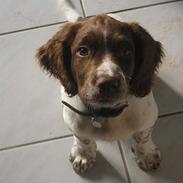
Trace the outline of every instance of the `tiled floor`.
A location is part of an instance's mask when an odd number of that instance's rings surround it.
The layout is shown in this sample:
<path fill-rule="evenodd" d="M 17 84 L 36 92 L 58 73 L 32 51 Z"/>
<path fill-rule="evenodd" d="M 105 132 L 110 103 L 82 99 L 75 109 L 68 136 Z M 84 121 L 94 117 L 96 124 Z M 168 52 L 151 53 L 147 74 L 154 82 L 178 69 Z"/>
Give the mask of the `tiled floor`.
<path fill-rule="evenodd" d="M 138 168 L 129 149 L 129 141 L 108 143 L 99 141 L 98 145 L 97 164 L 86 176 L 80 177 L 74 173 L 68 160 L 68 155 L 72 142 L 72 138 L 69 131 L 62 121 L 61 109 L 59 91 L 59 83 L 43 74 L 35 62 L 35 53 L 36 49 L 53 35 L 59 28 L 62 22 L 66 20 L 57 5 L 57 0 L 44 0 L 44 5 L 42 0 L 19 0 L 15 1 L 11 0 L 0 0 L 0 20 L 1 24 L 0 29 L 0 183 L 68 183 L 95 182 L 116 183 L 120 182 L 129 183 L 183 183 L 183 177 L 183 84 L 183 1 L 153 0 L 130 0 L 117 1 L 109 0 L 71 0 L 73 4 L 80 13 L 88 16 L 100 13 L 114 11 L 126 21 L 134 21 L 139 22 L 152 34 L 154 38 L 162 42 L 164 46 L 166 55 L 158 76 L 156 86 L 154 89 L 157 102 L 159 106 L 160 118 L 154 133 L 154 138 L 161 150 L 163 155 L 163 163 L 161 169 L 154 173 L 145 173 Z"/>

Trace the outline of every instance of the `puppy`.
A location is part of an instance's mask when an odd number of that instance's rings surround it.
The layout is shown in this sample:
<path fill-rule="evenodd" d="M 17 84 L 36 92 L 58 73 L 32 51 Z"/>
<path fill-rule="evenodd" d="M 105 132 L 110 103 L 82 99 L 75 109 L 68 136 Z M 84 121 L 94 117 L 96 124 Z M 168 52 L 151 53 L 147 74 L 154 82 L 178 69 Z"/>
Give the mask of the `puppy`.
<path fill-rule="evenodd" d="M 134 140 L 133 151 L 135 155 L 138 166 L 144 170 L 156 170 L 160 165 L 161 159 L 160 152 L 152 140 L 151 135 L 153 128 L 158 116 L 158 110 L 151 90 L 155 74 L 161 62 L 161 58 L 163 54 L 160 42 L 155 41 L 147 31 L 137 23 L 127 23 L 119 21 L 107 15 L 100 15 L 81 20 L 74 23 L 68 23 L 45 44 L 38 50 L 37 55 L 38 61 L 41 67 L 56 78 L 61 82 L 61 93 L 63 105 L 63 117 L 65 122 L 74 135 L 74 143 L 71 150 L 70 159 L 74 169 L 78 174 L 82 174 L 92 167 L 96 160 L 96 145 L 95 140 L 100 139 L 108 141 L 122 139 L 132 136 Z"/>

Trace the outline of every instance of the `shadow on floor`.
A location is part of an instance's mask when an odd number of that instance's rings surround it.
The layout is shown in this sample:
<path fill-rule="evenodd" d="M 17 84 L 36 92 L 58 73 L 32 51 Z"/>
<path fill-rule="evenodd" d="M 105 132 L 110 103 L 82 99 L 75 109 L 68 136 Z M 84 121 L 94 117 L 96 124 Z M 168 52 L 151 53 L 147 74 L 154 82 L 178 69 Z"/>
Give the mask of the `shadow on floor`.
<path fill-rule="evenodd" d="M 165 114 L 179 111 L 183 111 L 183 96 L 181 96 L 172 88 L 166 83 L 161 78 L 157 77 L 155 83 L 154 89 L 153 90 L 156 101 L 158 105 L 159 110 L 159 114 Z"/>
<path fill-rule="evenodd" d="M 154 140 L 160 149 L 162 154 L 162 166 L 160 170 L 152 174 L 153 176 L 158 177 L 163 180 L 164 180 L 163 183 L 165 182 L 170 183 L 179 183 L 183 182 L 183 146 L 183 113 L 166 117 L 159 119 L 153 134 Z M 159 108 L 160 114 L 164 114 L 171 113 L 179 111 L 183 111 L 183 97 L 179 94 L 173 89 L 164 82 L 161 78 L 157 78 L 156 86 L 154 90 L 156 100 L 158 104 Z"/>
<path fill-rule="evenodd" d="M 120 174 L 105 158 L 100 152 L 97 152 L 97 159 L 96 164 L 92 170 L 87 173 L 84 177 L 84 178 L 89 179 L 93 181 L 96 181 L 101 179 L 106 183 L 116 182 L 127 183 L 125 179 Z M 119 163 L 121 163 L 120 161 Z"/>
<path fill-rule="evenodd" d="M 178 114 L 180 115 L 172 116 L 160 119 L 159 122 L 156 127 L 153 134 L 154 140 L 160 149 L 162 154 L 162 165 L 161 170 L 154 174 L 154 176 L 160 177 L 164 179 L 167 179 L 167 182 L 176 183 L 182 182 L 183 180 L 183 172 L 182 174 L 183 166 L 183 114 Z"/>

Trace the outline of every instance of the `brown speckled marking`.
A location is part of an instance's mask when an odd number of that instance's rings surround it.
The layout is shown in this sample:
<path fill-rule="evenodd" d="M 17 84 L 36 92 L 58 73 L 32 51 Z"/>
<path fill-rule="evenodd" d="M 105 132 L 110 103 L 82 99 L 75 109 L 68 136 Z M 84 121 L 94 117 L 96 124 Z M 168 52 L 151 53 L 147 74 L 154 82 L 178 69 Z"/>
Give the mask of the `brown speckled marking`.
<path fill-rule="evenodd" d="M 134 133 L 133 139 L 134 137 L 135 143 L 133 147 L 132 145 L 132 151 L 135 155 L 135 158 L 138 165 L 142 170 L 147 171 L 151 171 L 155 170 L 159 168 L 161 163 L 161 157 L 159 149 L 156 146 L 153 142 L 151 136 L 153 128 L 154 127 L 151 127 L 144 131 L 139 132 L 135 134 Z"/>
<path fill-rule="evenodd" d="M 142 144 L 147 143 L 151 135 L 153 128 L 152 126 L 151 128 L 147 129 L 147 130 L 136 133 L 135 133 L 133 137 L 136 143 L 138 144 Z"/>

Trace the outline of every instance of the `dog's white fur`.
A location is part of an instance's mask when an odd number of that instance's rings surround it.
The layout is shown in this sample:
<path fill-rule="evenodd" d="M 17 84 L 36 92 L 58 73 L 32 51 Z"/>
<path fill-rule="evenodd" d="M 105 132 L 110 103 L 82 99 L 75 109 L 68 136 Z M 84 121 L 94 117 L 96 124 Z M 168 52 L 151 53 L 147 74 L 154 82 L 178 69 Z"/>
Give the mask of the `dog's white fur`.
<path fill-rule="evenodd" d="M 101 75 L 107 75 L 111 77 L 115 76 L 114 75 L 114 73 L 119 73 L 124 79 L 124 75 L 123 73 L 117 64 L 113 63 L 110 58 L 109 56 L 105 56 L 101 65 L 97 68 L 96 73 L 98 76 Z"/>

